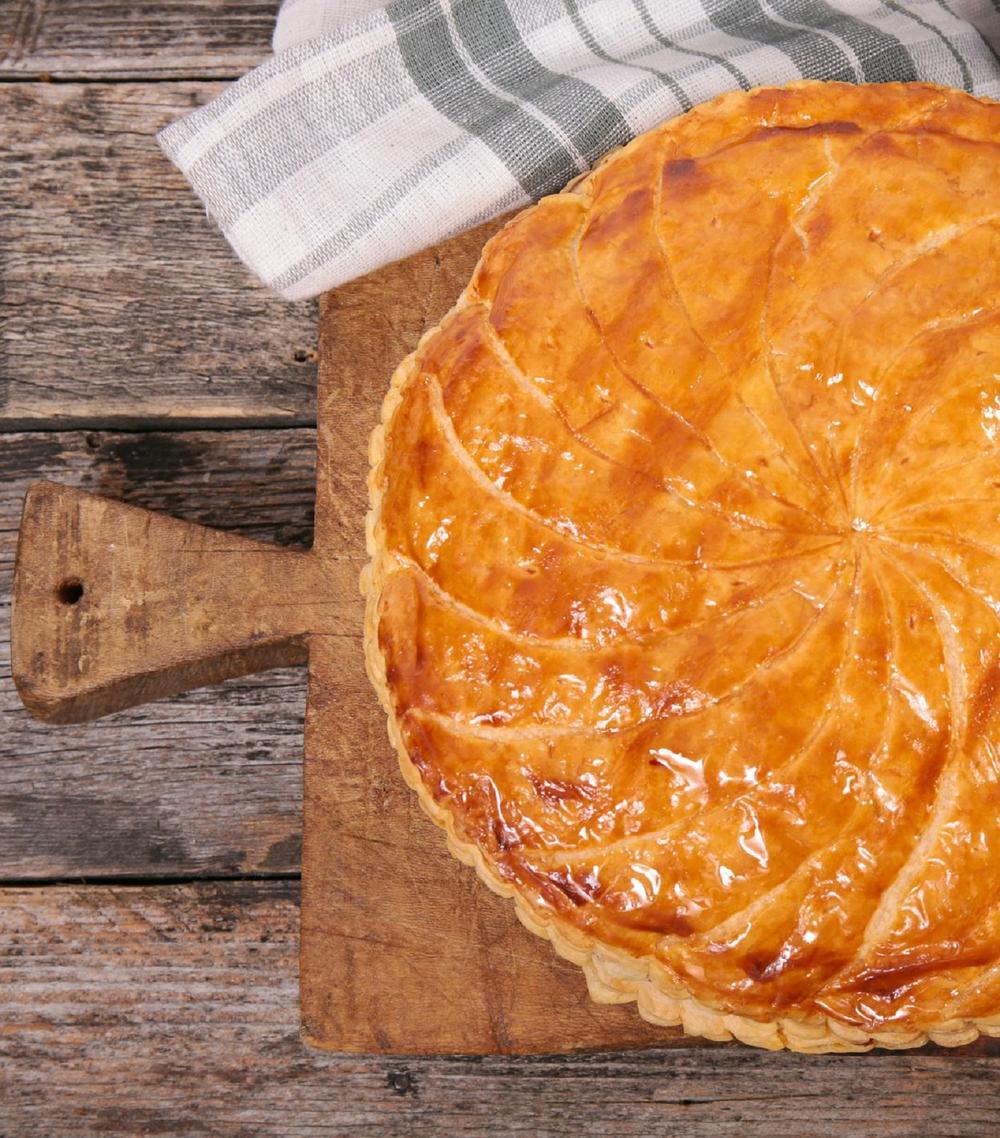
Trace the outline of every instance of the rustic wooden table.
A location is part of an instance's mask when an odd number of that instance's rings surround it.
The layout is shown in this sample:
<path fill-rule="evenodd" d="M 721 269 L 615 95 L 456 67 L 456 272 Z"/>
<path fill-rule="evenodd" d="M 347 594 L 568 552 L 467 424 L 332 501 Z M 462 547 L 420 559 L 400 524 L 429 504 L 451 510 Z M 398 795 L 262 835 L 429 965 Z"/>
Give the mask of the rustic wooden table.
<path fill-rule="evenodd" d="M 321 1054 L 304 1049 L 298 1039 L 296 950 L 304 675 L 294 669 L 225 684 L 77 727 L 52 728 L 32 722 L 20 707 L 9 676 L 8 600 L 20 506 L 27 484 L 44 476 L 206 524 L 292 545 L 309 544 L 313 490 L 316 309 L 283 303 L 256 286 L 211 228 L 184 182 L 161 157 L 153 137 L 160 125 L 208 99 L 267 53 L 274 0 L 0 0 L 0 503 L 0 1134 L 5 1138 L 69 1138 L 76 1135 L 648 1135 L 986 1135 L 999 1128 L 1000 1041 L 984 1041 L 954 1054 L 939 1049 L 843 1058 L 772 1055 L 673 1037 L 658 1051 L 570 1057 L 406 1059 Z M 345 509 L 363 510 L 363 487 Z"/>

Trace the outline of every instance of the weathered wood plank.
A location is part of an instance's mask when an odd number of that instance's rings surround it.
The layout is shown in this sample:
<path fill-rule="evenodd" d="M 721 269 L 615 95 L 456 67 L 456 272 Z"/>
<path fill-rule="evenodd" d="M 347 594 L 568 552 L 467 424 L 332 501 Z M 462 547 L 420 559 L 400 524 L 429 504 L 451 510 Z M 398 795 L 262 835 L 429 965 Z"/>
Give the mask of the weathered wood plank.
<path fill-rule="evenodd" d="M 346 1056 L 308 1051 L 298 1041 L 296 981 L 297 888 L 293 882 L 232 882 L 150 888 L 71 887 L 0 890 L 0 1097 L 3 1134 L 71 1137 L 95 1135 L 262 1136 L 381 1136 L 480 1138 L 499 1133 L 545 1138 L 585 1135 L 624 1137 L 682 1133 L 688 1138 L 769 1138 L 776 1133 L 805 1138 L 932 1135 L 953 1138 L 991 1133 L 996 1128 L 996 1080 L 1000 1072 L 1000 1042 L 986 1040 L 954 1054 L 935 1049 L 844 1058 L 761 1053 L 738 1045 L 699 1045 L 677 1038 L 665 1050 L 571 1057 L 441 1059 Z"/>
<path fill-rule="evenodd" d="M 166 875 L 296 871 L 299 865 L 302 734 L 305 676 L 302 669 L 286 669 L 165 700 L 88 724 L 58 728 L 33 721 L 21 707 L 10 679 L 8 602 L 21 503 L 28 484 L 40 476 L 254 538 L 305 547 L 311 538 L 314 491 L 315 433 L 310 429 L 295 430 L 132 434 L 67 432 L 5 435 L 0 446 L 0 879 L 120 875 Z M 344 488 L 345 519 L 364 509 Z"/>
<path fill-rule="evenodd" d="M 127 427 L 167 421 L 174 426 L 299 425 L 315 422 L 316 305 L 288 303 L 272 295 L 241 266 L 178 172 L 159 151 L 154 136 L 160 126 L 213 96 L 222 85 L 201 83 L 79 84 L 0 83 L 3 158 L 0 178 L 0 429 L 71 426 Z"/>
<path fill-rule="evenodd" d="M 77 78 L 82 77 L 237 77 L 269 54 L 277 0 L 159 0 L 125 4 L 117 0 L 61 0 L 56 5 L 42 0 L 0 0 L 0 76 Z"/>

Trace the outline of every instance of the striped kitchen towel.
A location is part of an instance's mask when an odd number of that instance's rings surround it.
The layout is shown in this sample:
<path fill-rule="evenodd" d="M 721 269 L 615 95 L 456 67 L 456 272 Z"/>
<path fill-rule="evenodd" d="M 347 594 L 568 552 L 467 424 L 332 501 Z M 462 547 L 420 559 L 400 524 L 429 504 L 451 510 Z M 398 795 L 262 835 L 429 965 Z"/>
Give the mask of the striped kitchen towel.
<path fill-rule="evenodd" d="M 168 127 L 160 134 L 161 147 L 186 176 L 239 256 L 266 284 L 290 299 L 308 297 L 560 188 L 607 152 L 649 127 L 725 90 L 784 83 L 804 77 L 864 82 L 924 79 L 1000 99 L 1000 0 L 427 0 L 399 0 L 377 9 L 367 0 L 285 0 L 275 32 L 275 55 L 207 105 Z"/>

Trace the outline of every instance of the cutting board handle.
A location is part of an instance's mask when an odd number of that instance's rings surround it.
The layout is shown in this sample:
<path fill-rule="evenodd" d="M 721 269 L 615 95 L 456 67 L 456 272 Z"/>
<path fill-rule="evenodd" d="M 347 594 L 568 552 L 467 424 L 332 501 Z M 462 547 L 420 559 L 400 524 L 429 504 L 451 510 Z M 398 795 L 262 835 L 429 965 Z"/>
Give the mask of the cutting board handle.
<path fill-rule="evenodd" d="M 331 612 L 320 604 L 332 587 L 313 553 L 283 549 L 174 519 L 49 482 L 37 482 L 26 495 L 19 536 L 12 602 L 12 672 L 21 699 L 34 716 L 54 722 L 74 722 L 95 718 L 124 707 L 243 674 L 306 661 L 306 636 L 317 627 L 317 610 L 328 624 Z"/>

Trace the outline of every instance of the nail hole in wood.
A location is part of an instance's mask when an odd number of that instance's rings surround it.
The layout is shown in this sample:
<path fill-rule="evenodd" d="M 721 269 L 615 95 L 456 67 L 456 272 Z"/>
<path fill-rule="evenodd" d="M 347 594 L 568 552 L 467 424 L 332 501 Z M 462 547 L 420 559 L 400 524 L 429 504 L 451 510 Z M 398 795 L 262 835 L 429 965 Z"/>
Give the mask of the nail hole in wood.
<path fill-rule="evenodd" d="M 81 599 L 84 593 L 84 587 L 82 582 L 78 579 L 72 578 L 64 581 L 60 584 L 57 590 L 57 595 L 60 603 L 71 606 L 77 604 Z"/>

